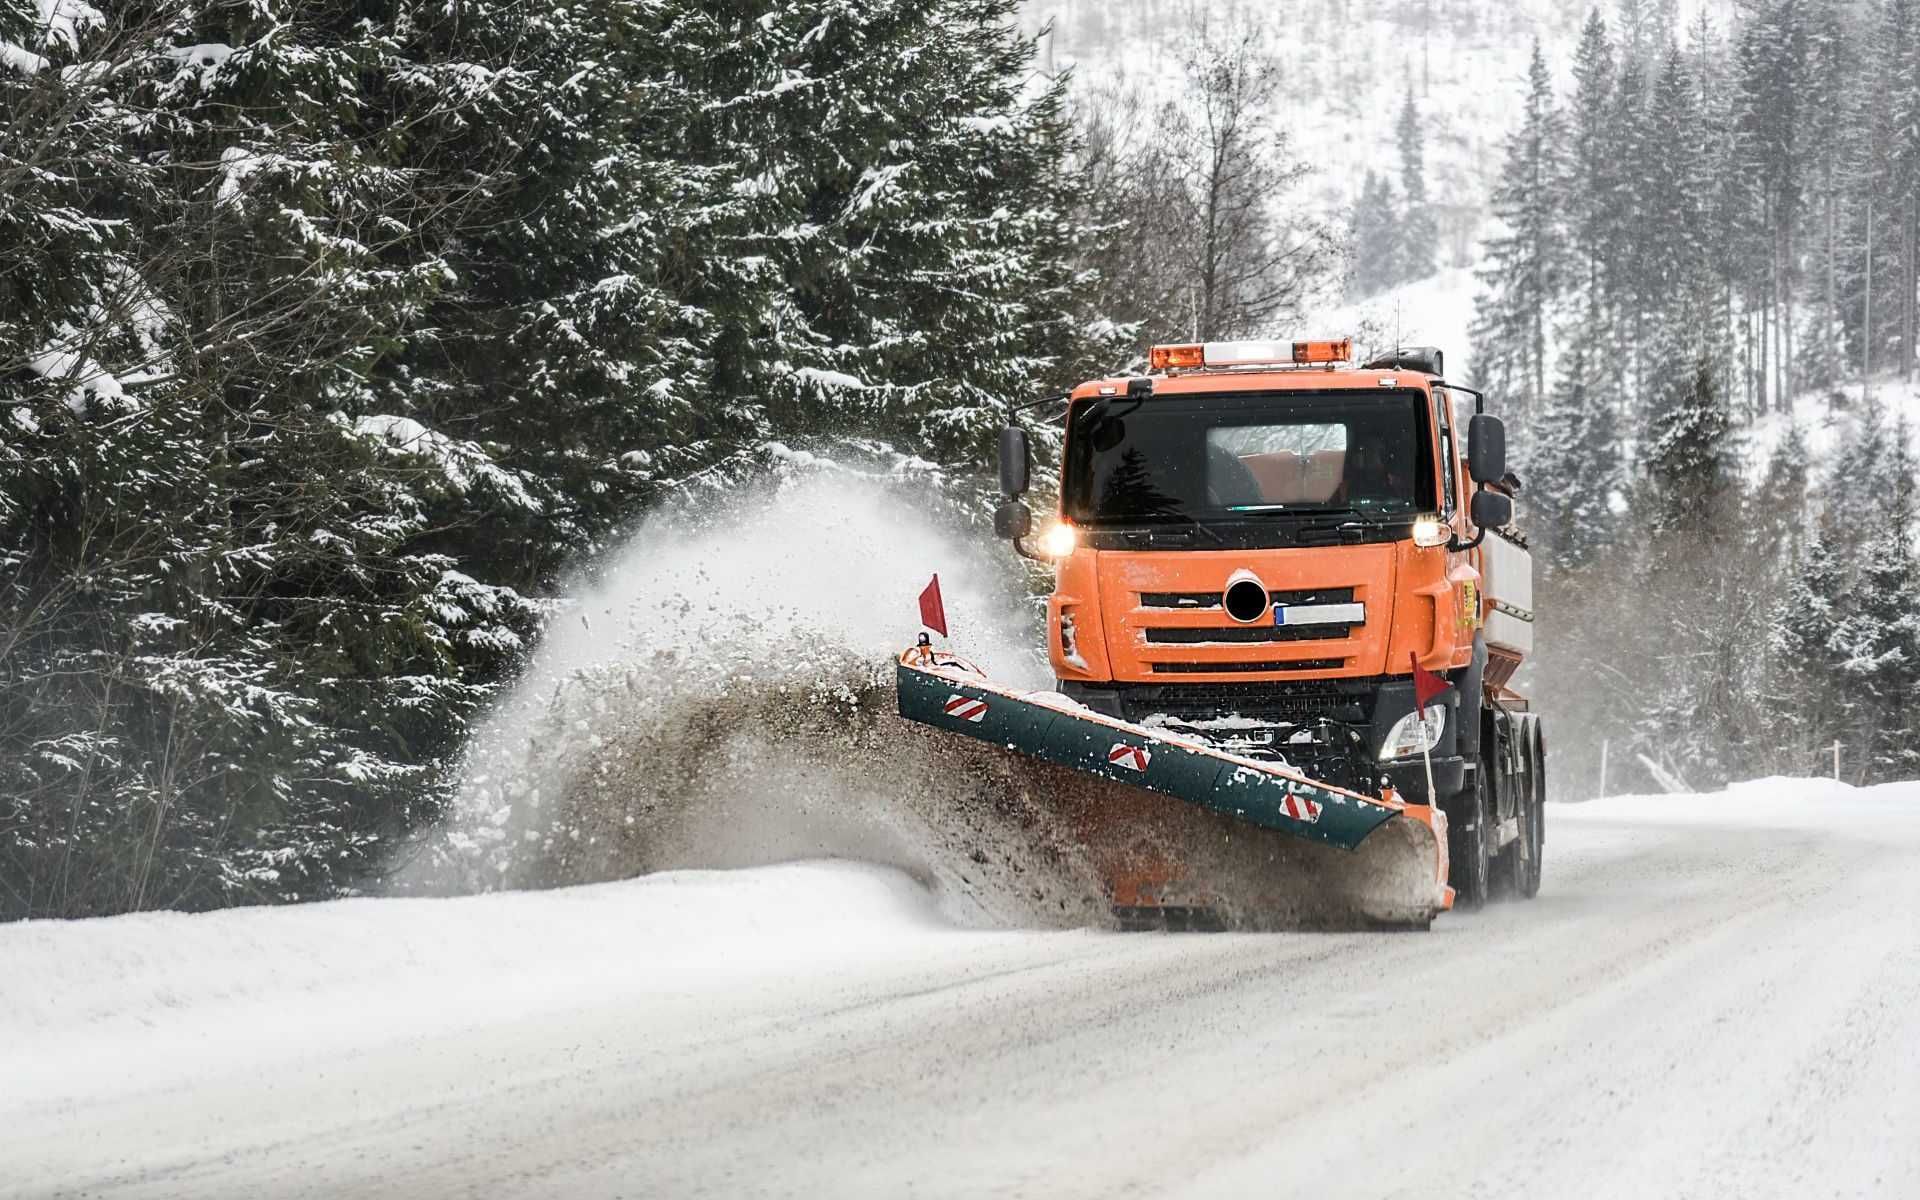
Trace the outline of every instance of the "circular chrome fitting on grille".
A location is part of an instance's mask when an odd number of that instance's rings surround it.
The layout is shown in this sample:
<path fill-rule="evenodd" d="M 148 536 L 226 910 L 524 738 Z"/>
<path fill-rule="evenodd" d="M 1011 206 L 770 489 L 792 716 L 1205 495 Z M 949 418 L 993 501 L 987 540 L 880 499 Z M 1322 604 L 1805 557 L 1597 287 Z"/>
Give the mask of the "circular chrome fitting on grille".
<path fill-rule="evenodd" d="M 1242 624 L 1252 624 L 1262 619 L 1269 612 L 1270 598 L 1266 585 L 1250 571 L 1243 570 L 1236 573 L 1229 581 L 1223 595 L 1223 606 L 1229 617 Z"/>

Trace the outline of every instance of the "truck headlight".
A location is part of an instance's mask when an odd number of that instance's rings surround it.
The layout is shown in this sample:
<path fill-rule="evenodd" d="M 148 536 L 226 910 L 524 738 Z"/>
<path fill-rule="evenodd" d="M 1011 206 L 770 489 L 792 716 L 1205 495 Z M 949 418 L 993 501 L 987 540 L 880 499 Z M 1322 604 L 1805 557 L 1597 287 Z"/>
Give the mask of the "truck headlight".
<path fill-rule="evenodd" d="M 1446 709 L 1438 704 L 1428 706 L 1424 719 L 1418 712 L 1407 714 L 1394 725 L 1384 741 L 1378 759 L 1384 761 L 1420 755 L 1433 749 L 1439 742 L 1445 727 Z"/>
<path fill-rule="evenodd" d="M 1062 521 L 1048 529 L 1040 538 L 1040 549 L 1044 556 L 1053 559 L 1064 559 L 1073 554 L 1077 545 L 1077 535 L 1073 526 Z"/>
<path fill-rule="evenodd" d="M 1423 516 L 1416 519 L 1413 525 L 1413 539 L 1416 545 L 1425 548 L 1433 548 L 1446 545 L 1450 539 L 1452 530 L 1436 516 Z"/>

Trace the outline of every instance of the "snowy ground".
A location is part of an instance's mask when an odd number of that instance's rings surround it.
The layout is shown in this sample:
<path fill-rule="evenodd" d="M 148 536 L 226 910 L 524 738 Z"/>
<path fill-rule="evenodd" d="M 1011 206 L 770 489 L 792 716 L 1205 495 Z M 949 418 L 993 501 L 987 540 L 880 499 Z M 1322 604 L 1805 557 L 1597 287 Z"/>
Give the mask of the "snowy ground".
<path fill-rule="evenodd" d="M 1624 799 L 1550 810 L 1548 884 L 1536 903 L 1444 918 L 1429 935 L 1168 936 L 960 931 L 906 875 L 845 863 L 667 876 L 565 891 L 441 901 L 393 900 L 0 928 L 0 1196 L 1241 1195 L 1917 1196 L 1920 1188 L 1920 969 L 1920 783 L 1856 792 L 1831 784 L 1775 781 L 1699 798 Z"/>

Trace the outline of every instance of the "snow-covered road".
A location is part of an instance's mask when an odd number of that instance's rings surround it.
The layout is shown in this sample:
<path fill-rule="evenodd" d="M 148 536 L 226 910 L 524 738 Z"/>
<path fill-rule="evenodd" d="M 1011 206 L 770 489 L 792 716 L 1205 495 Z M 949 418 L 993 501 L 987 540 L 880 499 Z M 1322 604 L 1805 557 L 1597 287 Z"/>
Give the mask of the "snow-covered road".
<path fill-rule="evenodd" d="M 672 876 L 559 892 L 441 901 L 360 901 L 305 908 L 0 927 L 0 1196 L 237 1196 L 1188 1195 L 1209 1196 L 1920 1196 L 1920 784 L 1861 791 L 1776 781 L 1713 796 L 1550 808 L 1548 884 L 1536 903 L 1444 918 L 1426 935 L 1165 936 L 958 931 L 905 875 L 842 863 Z"/>

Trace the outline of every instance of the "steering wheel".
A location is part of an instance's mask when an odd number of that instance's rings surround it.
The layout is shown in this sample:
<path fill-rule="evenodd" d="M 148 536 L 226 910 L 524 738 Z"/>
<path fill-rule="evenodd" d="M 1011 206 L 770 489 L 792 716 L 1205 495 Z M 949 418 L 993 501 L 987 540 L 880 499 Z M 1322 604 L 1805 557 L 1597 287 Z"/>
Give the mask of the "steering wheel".
<path fill-rule="evenodd" d="M 1260 504 L 1265 495 L 1257 479 L 1241 458 L 1223 447 L 1209 443 L 1207 452 L 1208 468 L 1208 498 L 1213 507 L 1226 509 Z"/>

